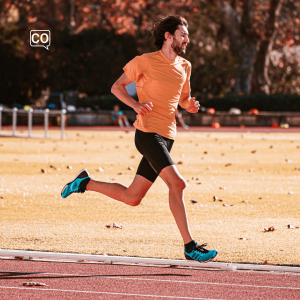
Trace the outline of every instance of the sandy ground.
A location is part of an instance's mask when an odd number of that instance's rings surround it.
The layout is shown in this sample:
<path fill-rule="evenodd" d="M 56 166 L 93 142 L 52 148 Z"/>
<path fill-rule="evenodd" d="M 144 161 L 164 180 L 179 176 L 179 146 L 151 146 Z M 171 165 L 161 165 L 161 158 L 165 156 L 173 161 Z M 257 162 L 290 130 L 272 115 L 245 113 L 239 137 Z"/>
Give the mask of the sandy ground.
<path fill-rule="evenodd" d="M 168 204 L 168 189 L 161 179 L 157 180 L 141 204 L 136 207 L 131 207 L 102 195 L 91 192 L 83 194 L 74 194 L 63 200 L 60 195 L 61 188 L 77 174 L 80 169 L 87 168 L 94 179 L 105 181 L 119 182 L 129 185 L 134 175 L 141 157 L 134 145 L 134 132 L 68 131 L 66 140 L 15 138 L 0 137 L 0 249 L 23 249 L 81 253 L 86 253 L 151 257 L 175 258 L 183 259 L 183 244 Z M 175 162 L 183 162 L 176 166 L 189 183 L 185 193 L 185 202 L 192 234 L 199 243 L 208 243 L 207 249 L 215 249 L 219 250 L 218 261 L 283 264 L 300 265 L 300 229 L 289 229 L 287 225 L 300 226 L 300 133 L 236 133 L 216 132 L 212 133 L 194 132 L 179 132 L 172 151 L 172 156 Z M 122 224 L 123 229 L 112 229 L 105 226 L 114 222 Z M 264 228 L 274 226 L 275 231 L 265 233 Z M 224 201 L 213 201 L 214 195 Z M 198 204 L 191 204 L 190 199 L 196 200 Z M 49 135 L 60 135 L 57 130 Z M 128 170 L 129 165 L 135 170 Z"/>

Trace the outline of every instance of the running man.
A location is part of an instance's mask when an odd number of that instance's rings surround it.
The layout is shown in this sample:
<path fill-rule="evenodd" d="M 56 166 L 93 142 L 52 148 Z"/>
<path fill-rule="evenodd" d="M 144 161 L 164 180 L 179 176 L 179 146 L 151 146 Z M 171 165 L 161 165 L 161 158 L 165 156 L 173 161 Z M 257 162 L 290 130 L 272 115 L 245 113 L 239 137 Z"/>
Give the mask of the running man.
<path fill-rule="evenodd" d="M 116 97 L 136 111 L 137 118 L 134 124 L 136 129 L 135 142 L 137 149 L 143 156 L 134 179 L 129 187 L 119 183 L 111 183 L 92 180 L 87 170 L 81 170 L 74 180 L 65 185 L 61 193 L 63 199 L 74 193 L 89 191 L 97 192 L 124 203 L 133 206 L 139 205 L 143 198 L 159 175 L 169 188 L 169 205 L 184 242 L 184 253 L 186 258 L 190 260 L 205 261 L 211 260 L 219 253 L 215 250 L 208 250 L 204 248 L 206 244 L 200 245 L 193 240 L 189 229 L 184 202 L 184 190 L 186 186 L 186 182 L 177 169 L 170 155 L 170 151 L 173 145 L 176 135 L 176 126 L 175 115 L 178 104 L 191 113 L 197 113 L 200 107 L 199 103 L 195 98 L 190 96 L 190 82 L 191 66 L 190 62 L 180 56 L 186 52 L 186 47 L 189 42 L 188 22 L 183 18 L 176 15 L 169 15 L 156 22 L 152 34 L 158 51 L 135 57 L 123 68 L 124 72 L 121 76 L 113 85 L 111 91 Z M 127 92 L 125 87 L 134 81 L 136 84 L 139 102 L 135 101 Z"/>

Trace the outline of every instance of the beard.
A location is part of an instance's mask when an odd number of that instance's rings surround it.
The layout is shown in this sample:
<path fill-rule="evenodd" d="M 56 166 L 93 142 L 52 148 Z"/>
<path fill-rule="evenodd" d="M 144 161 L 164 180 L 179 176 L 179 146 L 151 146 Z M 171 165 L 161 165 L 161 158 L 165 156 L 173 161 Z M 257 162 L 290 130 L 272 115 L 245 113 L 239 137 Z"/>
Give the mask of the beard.
<path fill-rule="evenodd" d="M 176 39 L 174 36 L 173 42 L 171 46 L 174 51 L 177 55 L 181 55 L 186 53 L 186 49 L 184 49 L 184 44 L 186 47 L 186 43 L 184 43 L 180 44 Z"/>

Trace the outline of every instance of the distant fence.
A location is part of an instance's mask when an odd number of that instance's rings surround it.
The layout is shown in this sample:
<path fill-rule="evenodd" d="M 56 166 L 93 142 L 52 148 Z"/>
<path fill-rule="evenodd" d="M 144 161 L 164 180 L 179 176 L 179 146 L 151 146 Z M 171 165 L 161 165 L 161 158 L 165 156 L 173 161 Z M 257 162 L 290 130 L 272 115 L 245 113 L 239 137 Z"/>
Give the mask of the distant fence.
<path fill-rule="evenodd" d="M 47 109 L 43 110 L 35 110 L 31 109 L 27 110 L 19 110 L 16 108 L 10 109 L 6 109 L 0 106 L 0 136 L 26 137 L 47 138 L 56 138 L 48 136 L 49 124 L 49 116 L 56 116 L 60 117 L 60 121 L 61 133 L 60 138 L 63 139 L 65 138 L 65 119 L 66 111 L 65 109 L 61 110 L 51 110 Z M 32 134 L 32 130 L 33 118 L 35 116 L 42 116 L 44 119 L 44 136 L 37 136 Z M 16 133 L 17 129 L 17 115 L 27 115 L 28 121 L 28 135 L 21 135 Z M 11 115 L 12 120 L 11 125 L 12 123 L 12 133 L 2 133 L 2 127 L 3 113 L 8 114 L 6 115 Z"/>
<path fill-rule="evenodd" d="M 193 114 L 183 111 L 182 112 L 183 119 L 188 126 L 211 126 L 211 124 L 217 122 L 222 126 L 240 126 L 242 125 L 252 127 L 259 126 L 257 127 L 265 126 L 270 127 L 272 123 L 283 124 L 288 124 L 292 127 L 300 127 L 300 112 L 261 112 L 257 115 L 250 114 L 247 112 L 243 112 L 238 115 L 230 114 L 227 112 L 222 112 L 218 111 L 214 114 L 202 113 L 197 113 Z M 101 110 L 103 111 L 91 112 L 80 112 L 76 111 L 67 113 L 68 117 L 68 126 L 109 126 L 113 124 L 110 111 Z M 125 110 L 124 113 L 132 124 L 136 118 L 136 113 L 133 111 Z"/>
<path fill-rule="evenodd" d="M 267 126 L 268 127 L 272 125 L 272 123 L 283 124 L 287 124 L 292 127 L 300 127 L 300 112 L 272 112 L 260 111 L 258 115 L 252 114 L 247 113 L 249 112 L 243 112 L 237 115 L 226 112 L 217 111 L 215 114 L 206 114 L 200 113 L 196 114 L 192 114 L 184 112 L 183 114 L 183 118 L 186 123 L 191 126 L 211 126 L 212 123 L 218 122 L 222 126 L 240 126 L 242 125 L 252 127 L 263 127 Z"/>

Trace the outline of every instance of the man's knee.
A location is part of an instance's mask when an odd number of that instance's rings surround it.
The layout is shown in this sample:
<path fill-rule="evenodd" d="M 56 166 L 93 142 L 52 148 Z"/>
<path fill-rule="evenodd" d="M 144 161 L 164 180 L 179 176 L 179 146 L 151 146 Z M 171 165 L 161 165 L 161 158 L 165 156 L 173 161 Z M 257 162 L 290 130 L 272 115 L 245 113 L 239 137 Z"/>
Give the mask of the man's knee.
<path fill-rule="evenodd" d="M 142 200 L 153 183 L 144 177 L 137 174 L 134 180 L 127 190 L 125 192 L 123 198 L 123 202 L 127 204 L 132 206 L 136 206 L 140 204 Z"/>
<path fill-rule="evenodd" d="M 139 197 L 141 198 L 135 198 L 131 199 L 131 202 L 130 200 L 129 205 L 134 206 L 138 206 L 141 202 L 143 198 L 144 197 Z"/>
<path fill-rule="evenodd" d="M 187 184 L 187 183 L 184 178 L 180 177 L 178 177 L 174 179 L 169 181 L 167 184 L 169 188 L 170 189 L 175 190 L 182 191 L 186 188 Z"/>
<path fill-rule="evenodd" d="M 141 202 L 144 196 L 143 194 L 143 196 L 139 195 L 132 195 L 128 194 L 126 195 L 125 196 L 125 200 L 124 202 L 129 205 L 132 206 L 138 206 Z"/>
<path fill-rule="evenodd" d="M 186 188 L 187 184 L 186 180 L 184 178 L 180 178 L 176 181 L 175 185 L 179 188 L 177 189 L 184 190 Z"/>
<path fill-rule="evenodd" d="M 165 168 L 161 171 L 160 176 L 164 181 L 167 185 L 170 190 L 173 190 L 182 191 L 186 188 L 187 184 L 185 180 L 178 171 L 174 165 L 173 165 Z"/>

